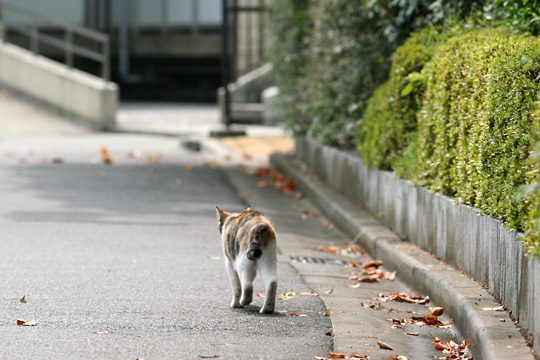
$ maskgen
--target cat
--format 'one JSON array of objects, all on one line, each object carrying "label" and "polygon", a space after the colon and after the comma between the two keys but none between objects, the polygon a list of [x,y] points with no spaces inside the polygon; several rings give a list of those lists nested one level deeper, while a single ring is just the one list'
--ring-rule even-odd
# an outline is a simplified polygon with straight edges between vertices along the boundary
[{"label": "cat", "polygon": [[253,299],[253,281],[257,273],[260,273],[266,287],[264,302],[260,314],[274,313],[277,287],[277,256],[276,233],[270,218],[263,214],[248,207],[238,213],[226,211],[216,206],[218,227],[221,234],[226,267],[231,283],[233,295],[231,308],[240,308],[251,303]]}]

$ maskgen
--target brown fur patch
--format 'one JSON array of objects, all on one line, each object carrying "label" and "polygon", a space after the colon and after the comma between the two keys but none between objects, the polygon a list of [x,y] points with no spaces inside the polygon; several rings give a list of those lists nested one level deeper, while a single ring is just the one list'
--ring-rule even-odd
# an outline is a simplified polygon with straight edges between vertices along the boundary
[{"label": "brown fur patch", "polygon": [[275,231],[270,218],[260,212],[254,211],[250,208],[246,208],[242,212],[236,213],[229,213],[222,225],[225,254],[230,261],[234,261],[238,255],[240,251],[247,252],[251,243],[254,247],[258,241],[257,247],[260,247],[263,251],[270,243],[276,239]]}]

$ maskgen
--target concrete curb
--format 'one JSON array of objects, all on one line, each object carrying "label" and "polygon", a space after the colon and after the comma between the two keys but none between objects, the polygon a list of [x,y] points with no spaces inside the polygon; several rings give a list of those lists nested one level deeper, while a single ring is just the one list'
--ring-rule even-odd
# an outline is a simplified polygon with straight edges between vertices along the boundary
[{"label": "concrete curb", "polygon": [[500,306],[491,295],[477,283],[418,247],[401,240],[396,234],[381,225],[374,217],[358,208],[336,191],[329,188],[315,177],[310,175],[303,169],[297,168],[291,164],[292,157],[273,155],[270,163],[280,171],[294,178],[300,190],[328,217],[345,233],[361,245],[374,257],[383,260],[388,268],[398,271],[400,278],[417,291],[429,294],[434,301],[444,307],[449,315],[454,319],[463,336],[469,341],[476,359],[534,359],[534,356],[517,328],[506,312],[480,310]]}]

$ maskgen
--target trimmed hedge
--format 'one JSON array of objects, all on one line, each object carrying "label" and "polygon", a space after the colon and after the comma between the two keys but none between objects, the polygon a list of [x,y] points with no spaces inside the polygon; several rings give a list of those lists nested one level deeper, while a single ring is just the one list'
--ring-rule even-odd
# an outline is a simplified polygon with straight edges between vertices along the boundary
[{"label": "trimmed hedge", "polygon": [[522,228],[526,203],[516,203],[515,198],[520,186],[526,182],[525,176],[528,170],[528,159],[532,146],[536,141],[533,124],[533,109],[540,90],[540,39],[535,37],[514,35],[503,29],[483,29],[452,37],[440,47],[425,69],[427,81],[423,104],[418,114],[419,146],[416,182],[454,197],[477,208],[488,214],[504,221],[512,228]]},{"label": "trimmed hedge", "polygon": [[535,110],[535,103],[540,97],[540,37],[514,34],[503,28],[467,29],[460,33],[454,28],[444,34],[432,33],[433,29],[424,30],[412,36],[394,55],[389,82],[378,88],[370,100],[358,132],[358,147],[365,162],[371,166],[395,170],[400,176],[411,179],[417,184],[451,196],[505,222],[510,228],[529,231],[526,240],[540,253],[540,231],[538,227],[540,215],[540,185],[527,187],[527,194],[517,201],[521,186],[539,181],[538,156],[535,164],[529,160],[533,145],[540,140],[540,117]]},{"label": "trimmed hedge", "polygon": [[392,57],[392,63],[388,82],[377,89],[369,100],[361,122],[357,130],[357,146],[366,165],[387,170],[394,169],[402,176],[408,177],[412,170],[407,168],[407,163],[402,162],[403,152],[409,142],[414,141],[417,128],[416,113],[418,111],[424,86],[424,77],[421,73],[424,66],[432,57],[436,47],[446,36],[432,26],[415,33],[400,47],[396,50]]}]

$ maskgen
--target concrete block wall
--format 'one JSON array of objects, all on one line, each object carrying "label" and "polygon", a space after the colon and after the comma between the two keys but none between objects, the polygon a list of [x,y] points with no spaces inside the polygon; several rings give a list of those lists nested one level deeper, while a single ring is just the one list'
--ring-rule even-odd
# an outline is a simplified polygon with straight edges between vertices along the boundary
[{"label": "concrete block wall", "polygon": [[63,112],[83,120],[94,128],[102,130],[114,128],[118,103],[118,86],[113,83],[69,67],[33,53],[17,46],[0,41],[0,84],[16,90],[37,100],[58,109]]},{"label": "concrete block wall", "polygon": [[513,318],[519,320],[519,326],[529,334],[529,339],[534,342],[535,351],[540,355],[540,260],[527,255],[519,233],[507,230],[501,222],[481,214],[475,209],[469,206],[455,203],[449,198],[426,189],[414,186],[411,182],[399,179],[395,174],[366,167],[355,153],[342,151],[326,146],[311,138],[299,137],[296,141],[295,155],[310,167],[317,177],[372,214],[382,223],[404,239],[430,252],[439,258],[468,273],[477,281],[485,285],[496,298],[500,299]]}]

